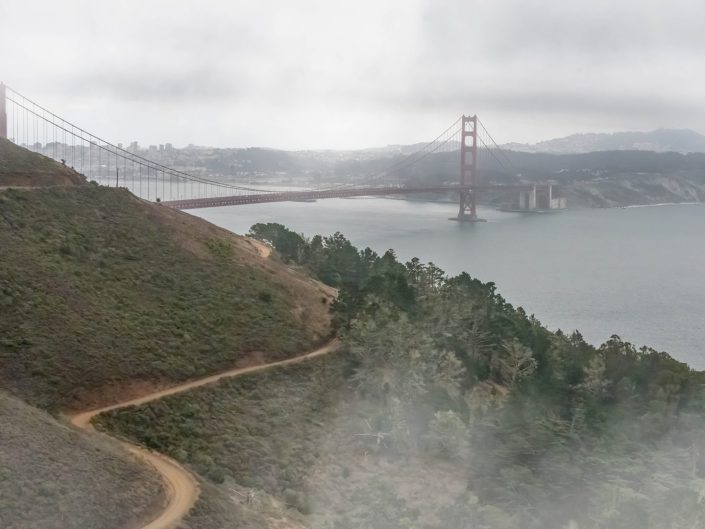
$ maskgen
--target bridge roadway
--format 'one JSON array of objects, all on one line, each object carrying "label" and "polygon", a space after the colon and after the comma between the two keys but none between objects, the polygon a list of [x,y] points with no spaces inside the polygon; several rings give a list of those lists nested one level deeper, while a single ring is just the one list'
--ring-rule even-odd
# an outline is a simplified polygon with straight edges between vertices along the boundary
[{"label": "bridge roadway", "polygon": [[540,184],[519,184],[497,185],[486,184],[488,185],[465,186],[457,185],[435,186],[420,186],[416,187],[406,186],[350,187],[343,187],[331,189],[277,192],[270,192],[258,194],[225,196],[226,197],[196,198],[161,202],[165,206],[176,209],[191,209],[289,201],[306,201],[333,198],[343,198],[369,196],[382,196],[433,193],[442,193],[472,191],[482,192],[493,191],[523,191],[547,186]]}]

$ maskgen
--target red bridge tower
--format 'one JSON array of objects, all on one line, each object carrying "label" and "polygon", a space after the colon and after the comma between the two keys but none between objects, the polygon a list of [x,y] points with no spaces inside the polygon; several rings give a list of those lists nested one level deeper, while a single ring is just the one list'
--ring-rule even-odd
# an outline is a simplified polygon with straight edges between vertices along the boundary
[{"label": "red bridge tower", "polygon": [[477,115],[468,116],[462,115],[462,123],[460,153],[460,184],[461,188],[460,193],[459,209],[457,220],[473,222],[482,221],[482,219],[478,219],[476,210],[477,202],[477,186],[478,182],[477,165]]}]

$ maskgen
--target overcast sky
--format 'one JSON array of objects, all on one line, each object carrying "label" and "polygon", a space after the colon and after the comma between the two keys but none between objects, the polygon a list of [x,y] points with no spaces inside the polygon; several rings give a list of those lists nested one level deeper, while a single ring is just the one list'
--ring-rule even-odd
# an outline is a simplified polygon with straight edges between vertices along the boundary
[{"label": "overcast sky", "polygon": [[691,128],[705,133],[705,4],[700,0],[360,0],[142,1],[4,0],[0,4],[0,80],[70,120],[113,141],[128,142],[295,148],[353,148],[428,141],[463,113],[479,115],[499,142],[533,142],[578,132]]}]

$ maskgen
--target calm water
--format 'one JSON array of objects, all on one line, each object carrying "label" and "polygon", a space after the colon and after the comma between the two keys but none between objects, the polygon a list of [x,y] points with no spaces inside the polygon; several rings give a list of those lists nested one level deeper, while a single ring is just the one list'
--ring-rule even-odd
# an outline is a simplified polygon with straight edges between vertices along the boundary
[{"label": "calm water", "polygon": [[237,233],[246,233],[254,222],[279,222],[308,236],[342,231],[358,247],[369,246],[380,253],[392,247],[403,261],[415,256],[425,261],[432,261],[452,275],[464,271],[485,281],[494,281],[505,298],[514,305],[523,307],[551,329],[580,330],[587,340],[599,344],[615,333],[638,345],[645,344],[663,350],[699,369],[705,369],[705,205],[687,205],[598,210],[580,210],[540,215],[524,215],[481,210],[488,223],[464,224],[446,220],[457,212],[451,204],[420,203],[383,199],[337,199],[309,203],[283,203],[195,210],[191,212]]}]

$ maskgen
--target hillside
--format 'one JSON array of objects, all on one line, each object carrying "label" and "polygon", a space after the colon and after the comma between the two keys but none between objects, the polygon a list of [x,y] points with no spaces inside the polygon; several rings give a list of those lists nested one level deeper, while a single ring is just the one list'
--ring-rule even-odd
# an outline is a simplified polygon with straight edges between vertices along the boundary
[{"label": "hillside", "polygon": [[0,386],[36,405],[49,409],[83,409],[109,403],[147,390],[253,362],[283,358],[310,348],[328,337],[330,289],[289,268],[251,239],[240,237],[187,214],[139,200],[126,191],[87,185],[0,192],[0,339]]},{"label": "hillside", "polygon": [[0,138],[0,187],[28,187],[77,185],[85,182],[85,177],[73,170],[48,158],[17,146],[8,140]]},{"label": "hillside", "polygon": [[0,526],[4,529],[64,529],[69,528],[124,529],[149,520],[160,507],[164,493],[158,476],[148,467],[131,457],[115,443],[96,436],[89,436],[61,424],[47,414],[39,411],[0,391],[0,513]]},{"label": "hillside", "polygon": [[[279,225],[258,225],[252,231],[275,241],[282,251],[298,246],[289,256],[323,276],[336,264],[335,283],[341,288],[334,312],[342,330],[343,348],[338,354],[247,376],[97,417],[99,428],[130,438],[184,462],[211,483],[184,526],[190,529],[237,528],[249,518],[258,503],[241,501],[245,490],[268,503],[271,496],[288,505],[286,515],[313,529],[468,529],[551,529],[609,527],[624,529],[691,529],[705,524],[701,501],[705,474],[705,377],[661,352],[632,346],[615,336],[598,348],[586,343],[578,333],[548,332],[537,319],[505,302],[492,283],[484,284],[464,274],[449,278],[438,268],[418,262],[399,263],[390,251],[381,257],[368,250],[357,251],[340,234],[306,241]],[[273,529],[282,526],[270,519],[258,526]]]},{"label": "hillside", "polygon": [[[705,202],[705,154],[700,153],[688,154],[635,151],[610,151],[579,154],[553,155],[545,154],[509,153],[510,158],[524,180],[541,182],[551,180],[560,184],[563,195],[567,197],[571,207],[606,207],[645,204],[692,202]],[[496,175],[499,180],[512,180],[512,177]]]},{"label": "hillside", "polygon": [[659,129],[654,131],[644,132],[588,133],[571,135],[566,137],[547,140],[532,144],[511,143],[502,146],[509,150],[524,152],[559,154],[571,154],[601,151],[636,150],[660,152],[675,152],[682,153],[705,152],[705,136],[692,130]]},{"label": "hillside", "polygon": [[[449,461],[417,460],[402,464],[400,459],[377,444],[377,439],[367,423],[377,426],[379,411],[375,402],[358,399],[345,377],[346,362],[339,356],[226,381],[155,403],[138,411],[128,410],[109,414],[100,420],[102,426],[147,443],[149,447],[181,459],[211,483],[201,499],[201,506],[185,522],[186,529],[207,529],[214,526],[213,520],[229,520],[229,524],[218,525],[224,529],[234,529],[251,520],[254,513],[246,511],[247,505],[236,496],[224,504],[215,500],[234,488],[243,494],[254,490],[254,497],[265,506],[275,498],[288,508],[287,517],[302,520],[305,527],[328,527],[325,523],[335,520],[333,527],[349,527],[342,524],[344,517],[375,522],[373,512],[365,513],[365,502],[373,502],[370,511],[382,511],[401,492],[410,505],[424,513],[420,520],[427,522],[435,520],[434,510],[439,505],[448,504],[465,489],[465,475]],[[257,527],[277,527],[264,516]],[[431,490],[426,487],[430,479],[435,484]],[[385,527],[375,524],[363,527]]]},{"label": "hillside", "polygon": [[[569,207],[605,207],[660,203],[705,202],[705,153],[680,154],[673,152],[623,151],[593,152],[578,154],[559,154],[508,152],[500,165],[497,158],[490,157],[483,159],[480,169],[483,182],[499,184],[524,183],[543,183],[551,181],[559,185],[557,191],[568,198]],[[407,169],[405,178],[420,185],[436,182],[455,183],[458,177],[455,154],[442,153],[422,159],[415,167]],[[481,202],[491,205],[506,205],[508,201],[516,200],[516,194],[483,193],[480,198]]]}]

